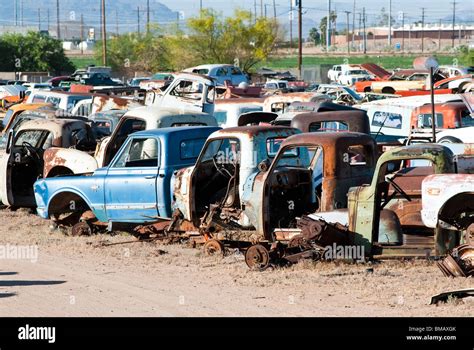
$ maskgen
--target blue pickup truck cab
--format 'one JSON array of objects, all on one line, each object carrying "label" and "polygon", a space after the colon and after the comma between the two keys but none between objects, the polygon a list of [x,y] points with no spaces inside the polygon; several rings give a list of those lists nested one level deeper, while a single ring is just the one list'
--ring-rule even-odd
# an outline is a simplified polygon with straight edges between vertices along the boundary
[{"label": "blue pickup truck cab", "polygon": [[131,134],[108,166],[98,169],[90,175],[75,175],[42,179],[35,182],[34,189],[38,215],[46,219],[50,218],[60,224],[83,224],[86,216],[88,222],[95,225],[107,225],[111,230],[114,223],[126,223],[139,224],[152,221],[159,217],[172,217],[171,207],[172,195],[171,179],[176,170],[194,165],[208,136],[221,128],[218,127],[202,126],[198,127],[176,127],[142,131]]}]

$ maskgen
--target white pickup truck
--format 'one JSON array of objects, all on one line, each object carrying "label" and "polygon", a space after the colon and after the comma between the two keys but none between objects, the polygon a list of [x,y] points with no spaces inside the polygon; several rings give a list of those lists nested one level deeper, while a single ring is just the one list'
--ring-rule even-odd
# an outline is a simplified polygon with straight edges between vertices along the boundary
[{"label": "white pickup truck", "polygon": [[438,174],[429,176],[422,182],[422,211],[421,211],[423,223],[428,227],[439,227],[451,230],[462,231],[466,232],[464,238],[466,243],[474,244],[474,174]]},{"label": "white pickup truck", "polygon": [[466,243],[474,244],[474,144],[457,144],[450,147],[464,147],[464,152],[455,152],[459,169],[457,174],[434,174],[426,177],[422,183],[422,206],[421,215],[423,223],[428,227],[433,228],[441,228],[464,232],[464,236]]}]

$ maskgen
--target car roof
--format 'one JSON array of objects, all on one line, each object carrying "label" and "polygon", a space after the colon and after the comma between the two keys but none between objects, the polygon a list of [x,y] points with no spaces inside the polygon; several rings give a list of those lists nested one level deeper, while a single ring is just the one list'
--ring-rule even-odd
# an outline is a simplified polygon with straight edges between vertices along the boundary
[{"label": "car roof", "polygon": [[141,137],[156,137],[173,136],[177,134],[188,134],[191,136],[199,136],[206,133],[210,133],[221,129],[220,127],[212,126],[182,126],[178,127],[174,127],[160,128],[136,132],[131,135]]}]

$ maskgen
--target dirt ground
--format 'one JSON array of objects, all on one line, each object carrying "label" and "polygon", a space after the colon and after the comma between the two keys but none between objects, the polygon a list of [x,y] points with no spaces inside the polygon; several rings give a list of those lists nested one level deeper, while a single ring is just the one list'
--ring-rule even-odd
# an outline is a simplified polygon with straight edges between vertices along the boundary
[{"label": "dirt ground", "polygon": [[91,237],[69,237],[57,231],[51,232],[48,222],[23,210],[15,211],[1,210],[0,246],[38,246],[37,260],[2,258],[0,262],[0,316],[306,316],[474,316],[474,298],[451,300],[439,306],[429,305],[430,297],[442,291],[474,287],[474,278],[456,279],[444,277],[434,263],[428,261],[386,262],[372,265],[329,262],[304,262],[291,267],[270,269],[264,272],[248,271],[241,254],[233,253],[223,258],[207,257],[200,250],[178,245],[159,245],[155,243],[139,243],[105,247],[100,244],[133,240],[129,235],[99,235]]}]

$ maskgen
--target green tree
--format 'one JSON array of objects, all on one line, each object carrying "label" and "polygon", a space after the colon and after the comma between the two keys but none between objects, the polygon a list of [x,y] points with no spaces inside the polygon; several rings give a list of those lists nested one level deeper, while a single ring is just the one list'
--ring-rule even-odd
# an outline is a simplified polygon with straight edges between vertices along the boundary
[{"label": "green tree", "polygon": [[61,42],[47,35],[36,32],[29,32],[25,35],[17,34],[5,34],[0,39],[0,52],[2,52],[2,57],[0,60],[0,69],[7,71],[45,71],[58,73],[63,72],[72,72],[75,68],[71,61],[65,55]]},{"label": "green tree", "polygon": [[321,40],[321,35],[316,27],[314,27],[310,29],[309,36],[310,40],[316,45],[320,44]]},{"label": "green tree", "polygon": [[[321,19],[319,29],[320,27],[321,38],[321,43],[322,45],[326,45],[327,40],[326,36],[327,20],[327,16],[326,16]],[[336,21],[337,17],[337,15],[335,11],[332,11],[330,15],[330,29],[332,29]]]},{"label": "green tree", "polygon": [[251,12],[237,9],[233,16],[225,18],[220,14],[210,9],[206,9],[201,12],[200,16],[188,19],[189,39],[182,42],[195,58],[197,63],[233,63],[235,59],[239,60],[241,68],[247,71],[258,63],[266,59],[273,51],[281,37],[280,27],[277,21],[273,19],[260,17],[254,20]]},{"label": "green tree", "polygon": [[458,53],[459,62],[464,65],[469,66],[474,66],[474,49],[470,49],[466,46],[461,46],[459,49],[459,55]]},{"label": "green tree", "polygon": [[[382,7],[381,10],[380,14],[378,17],[378,23],[377,21],[376,25],[382,27],[386,27],[388,24],[388,20],[389,16],[384,7]],[[392,26],[395,22],[393,16],[391,16],[390,19]]]},{"label": "green tree", "polygon": [[[113,70],[122,74],[128,74],[137,71],[141,71],[153,73],[162,70],[166,70],[170,67],[167,58],[167,52],[161,32],[159,28],[154,26],[150,30],[147,34],[128,33],[112,38],[107,41],[107,56],[108,60],[107,64],[112,67]],[[95,47],[95,57],[99,62],[102,57],[102,44],[99,40]]]}]

